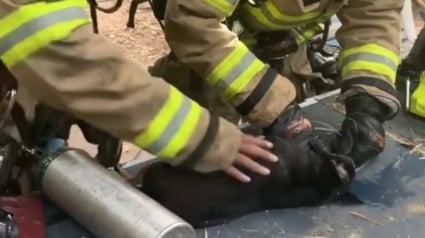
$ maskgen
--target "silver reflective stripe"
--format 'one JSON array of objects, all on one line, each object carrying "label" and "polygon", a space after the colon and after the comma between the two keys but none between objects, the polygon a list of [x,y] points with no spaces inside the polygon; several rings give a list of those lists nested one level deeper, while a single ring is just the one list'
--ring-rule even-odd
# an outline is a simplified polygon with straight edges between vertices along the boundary
[{"label": "silver reflective stripe", "polygon": [[153,153],[157,153],[163,149],[169,142],[179,129],[183,122],[186,117],[191,110],[192,106],[192,101],[185,97],[184,98],[179,106],[178,110],[174,115],[172,119],[166,127],[165,129],[159,137],[152,143],[148,146],[145,148],[147,149]]},{"label": "silver reflective stripe", "polygon": [[2,37],[0,37],[0,55],[3,55],[5,53],[15,45],[31,36],[39,31],[44,29],[57,23],[69,21],[75,19],[83,18],[88,17],[84,9],[80,7],[69,7],[67,8],[61,9],[38,17],[30,21],[25,23],[9,33]]},{"label": "silver reflective stripe", "polygon": [[243,57],[241,59],[232,69],[227,75],[225,78],[219,80],[216,84],[218,88],[224,91],[254,62],[257,59],[255,55],[248,51],[247,51]]},{"label": "silver reflective stripe", "polygon": [[391,68],[392,70],[396,71],[398,67],[399,66],[390,59],[384,56],[372,53],[357,53],[348,56],[344,58],[341,64],[342,68],[343,67],[354,61],[361,60],[366,61],[370,61],[379,63],[384,64]]}]

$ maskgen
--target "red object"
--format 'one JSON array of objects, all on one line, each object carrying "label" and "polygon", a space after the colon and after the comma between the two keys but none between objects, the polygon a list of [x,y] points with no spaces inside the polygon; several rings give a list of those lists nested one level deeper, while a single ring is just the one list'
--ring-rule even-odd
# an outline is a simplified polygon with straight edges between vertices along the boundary
[{"label": "red object", "polygon": [[0,206],[5,210],[13,214],[13,220],[17,225],[19,229],[19,238],[45,238],[45,224],[43,208],[41,197],[37,195],[29,195],[27,196],[5,197],[0,197]]}]

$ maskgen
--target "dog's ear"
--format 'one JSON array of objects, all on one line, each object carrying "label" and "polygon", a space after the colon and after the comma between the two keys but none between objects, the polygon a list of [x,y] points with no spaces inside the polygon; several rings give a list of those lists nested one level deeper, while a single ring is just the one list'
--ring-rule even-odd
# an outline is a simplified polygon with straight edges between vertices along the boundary
[{"label": "dog's ear", "polygon": [[345,170],[347,172],[348,178],[347,184],[351,183],[354,180],[356,171],[356,166],[353,159],[350,157],[346,155],[344,155],[340,154],[342,155],[334,155],[338,157],[339,161],[337,160],[338,167]]},{"label": "dog's ear", "polygon": [[354,162],[350,157],[345,155],[332,153],[326,150],[326,145],[319,140],[314,140],[310,142],[311,149],[316,153],[317,153],[324,163],[327,164],[333,168],[342,185],[347,185],[351,183],[354,178],[355,174],[355,166]]},{"label": "dog's ear", "polygon": [[336,160],[331,160],[331,162],[335,169],[337,175],[342,185],[349,185],[352,181],[354,178],[355,170],[354,163],[351,165],[343,163],[336,162]]}]

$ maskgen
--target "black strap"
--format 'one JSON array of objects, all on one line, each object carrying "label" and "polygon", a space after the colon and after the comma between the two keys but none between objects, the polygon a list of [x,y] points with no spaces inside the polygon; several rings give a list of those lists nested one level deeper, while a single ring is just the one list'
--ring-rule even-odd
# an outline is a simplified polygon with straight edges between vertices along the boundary
[{"label": "black strap", "polygon": [[23,144],[27,145],[27,146],[31,144],[30,129],[30,125],[28,121],[26,119],[25,113],[22,107],[17,103],[15,103],[13,107],[11,112],[11,116],[14,121],[15,122],[20,134]]},{"label": "black strap", "polygon": [[190,79],[189,77],[190,83],[190,89],[193,91],[204,91],[204,82],[202,78],[196,72],[192,70],[190,70]]},{"label": "black strap", "polygon": [[[12,108],[11,115],[12,118],[15,122],[20,134],[22,141],[27,146],[30,142],[30,126],[27,120],[26,119],[25,113],[22,107],[17,103],[15,103]],[[10,72],[1,60],[0,61],[0,79],[1,79],[0,83],[10,90],[10,89],[14,89],[17,90],[18,84],[17,86],[17,81],[13,75]]]},{"label": "black strap", "polygon": [[2,85],[4,85],[9,89],[17,89],[17,82],[15,78],[10,72],[2,61],[0,59],[0,77]]},{"label": "black strap", "polygon": [[236,107],[237,112],[244,116],[248,115],[254,108],[258,102],[262,99],[267,92],[278,75],[278,72],[270,67],[267,70],[256,87],[246,100]]},{"label": "black strap", "polygon": [[397,94],[396,89],[393,87],[388,83],[380,79],[371,77],[357,77],[351,79],[345,80],[342,84],[341,89],[341,93],[343,93],[348,90],[352,87],[357,84],[375,87],[390,94],[391,95],[396,96]]},{"label": "black strap", "polygon": [[[16,143],[12,142],[6,147],[6,151],[5,158],[3,162],[0,167],[0,193],[5,194],[12,194],[16,195],[21,193],[19,184],[16,180],[11,177],[12,173],[13,166],[15,166],[18,160],[18,153],[20,146]],[[22,144],[27,145],[31,144],[30,137],[30,128],[23,109],[19,104],[15,102],[12,107],[11,113],[10,115],[15,123],[19,132],[22,142]],[[0,84],[3,89],[10,90],[17,90],[18,86],[17,80],[15,78],[6,67],[0,59]]]},{"label": "black strap", "polygon": [[219,125],[219,120],[218,116],[210,115],[209,125],[205,134],[199,145],[192,153],[181,165],[183,167],[189,168],[193,168],[197,163],[205,154],[210,148],[218,133]]},{"label": "black strap", "polygon": [[0,193],[5,193],[4,189],[5,190],[7,190],[10,180],[11,182],[12,173],[12,169],[16,164],[18,160],[20,148],[20,147],[21,146],[14,142],[7,144],[4,149],[5,149],[4,155],[5,159],[2,162],[2,163],[0,167]]}]

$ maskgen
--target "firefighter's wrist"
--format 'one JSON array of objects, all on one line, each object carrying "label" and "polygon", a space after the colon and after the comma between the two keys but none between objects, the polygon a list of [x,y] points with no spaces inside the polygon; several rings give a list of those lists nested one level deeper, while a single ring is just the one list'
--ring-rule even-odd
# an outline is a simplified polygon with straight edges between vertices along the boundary
[{"label": "firefighter's wrist", "polygon": [[347,113],[350,113],[354,111],[362,111],[366,112],[370,110],[369,114],[383,122],[390,120],[396,116],[400,109],[400,103],[397,97],[397,93],[393,85],[378,77],[362,75],[348,78],[349,79],[344,79],[341,88],[341,94],[337,100],[345,104]]},{"label": "firefighter's wrist", "polygon": [[285,77],[269,66],[262,73],[260,80],[252,92],[243,102],[236,106],[237,112],[248,120],[251,124],[262,127],[267,127],[273,124],[273,123],[286,108],[296,97],[296,91],[295,87],[290,80]]},{"label": "firefighter's wrist", "polygon": [[359,113],[366,114],[382,123],[388,120],[389,111],[388,107],[377,99],[370,95],[366,93],[359,93],[347,98],[345,101],[345,105],[347,116],[350,116],[350,114],[355,114]]},{"label": "firefighter's wrist", "polygon": [[230,166],[236,158],[242,139],[242,133],[235,125],[222,118],[214,116],[210,116],[210,121],[209,126],[203,138],[188,158],[181,163],[181,166],[189,168],[199,172],[205,173],[212,172],[224,169]]}]

